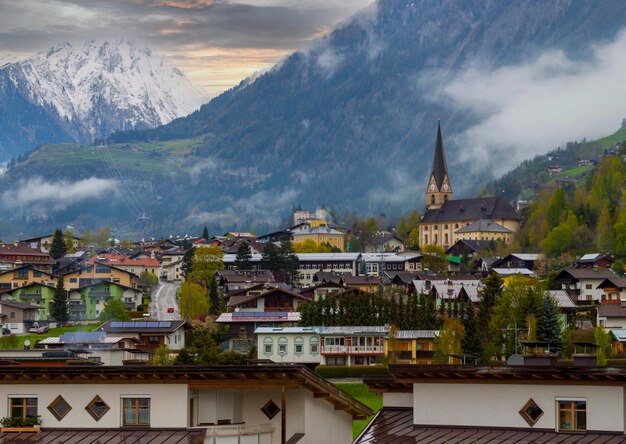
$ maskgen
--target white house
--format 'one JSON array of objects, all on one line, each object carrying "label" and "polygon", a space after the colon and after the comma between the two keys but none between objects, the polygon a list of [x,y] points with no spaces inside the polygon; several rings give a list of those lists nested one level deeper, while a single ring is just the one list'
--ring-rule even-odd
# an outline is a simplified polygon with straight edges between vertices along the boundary
[{"label": "white house", "polygon": [[624,381],[626,370],[613,368],[545,366],[541,367],[509,366],[492,367],[484,366],[415,366],[399,365],[390,367],[390,376],[364,378],[370,389],[383,394],[383,408],[354,442],[358,444],[386,442],[472,443],[477,442],[502,443],[561,442],[573,443],[592,442],[626,443],[625,429],[626,397]]},{"label": "white house", "polygon": [[603,288],[599,288],[600,284],[606,279],[614,279],[620,277],[610,269],[596,267],[590,268],[579,268],[571,267],[562,270],[553,280],[562,284],[562,289],[567,291],[575,302],[580,303],[589,303],[592,301],[600,301],[605,292]]},{"label": "white house", "polygon": [[209,444],[276,444],[287,442],[302,444],[347,444],[352,442],[352,423],[354,419],[363,419],[371,414],[371,410],[302,366],[160,366],[84,367],[5,367],[0,375],[0,417],[41,415],[41,431],[37,433],[2,432],[2,442],[70,442],[79,444],[125,442]]}]

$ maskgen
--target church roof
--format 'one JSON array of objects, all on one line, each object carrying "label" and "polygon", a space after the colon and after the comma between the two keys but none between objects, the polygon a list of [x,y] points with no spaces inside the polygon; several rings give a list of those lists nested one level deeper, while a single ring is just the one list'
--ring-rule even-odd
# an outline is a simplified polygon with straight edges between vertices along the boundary
[{"label": "church roof", "polygon": [[446,201],[439,209],[431,209],[426,212],[421,221],[422,224],[429,223],[467,221],[474,221],[482,219],[507,219],[520,220],[520,217],[510,203],[500,197],[490,197],[486,198],[480,198],[453,200]]},{"label": "church roof", "polygon": [[442,190],[441,189],[445,176],[448,174],[444,148],[442,137],[440,124],[438,124],[437,136],[433,162],[431,175],[434,177],[438,190]]},{"label": "church roof", "polygon": [[507,233],[511,233],[512,231],[503,226],[492,221],[487,219],[481,219],[457,230],[456,229],[456,233],[490,232]]}]

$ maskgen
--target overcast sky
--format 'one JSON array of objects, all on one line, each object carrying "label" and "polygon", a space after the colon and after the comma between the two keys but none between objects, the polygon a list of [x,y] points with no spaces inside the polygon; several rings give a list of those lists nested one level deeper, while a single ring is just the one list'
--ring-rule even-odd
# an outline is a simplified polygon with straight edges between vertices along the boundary
[{"label": "overcast sky", "polygon": [[307,48],[311,41],[321,36],[358,10],[370,4],[372,0],[105,0],[0,0],[0,63],[27,56],[46,49],[54,44],[67,41],[75,43],[91,39],[104,39],[128,37],[170,58],[172,63],[183,70],[194,84],[212,96],[229,88],[256,71],[267,69],[294,50]]}]

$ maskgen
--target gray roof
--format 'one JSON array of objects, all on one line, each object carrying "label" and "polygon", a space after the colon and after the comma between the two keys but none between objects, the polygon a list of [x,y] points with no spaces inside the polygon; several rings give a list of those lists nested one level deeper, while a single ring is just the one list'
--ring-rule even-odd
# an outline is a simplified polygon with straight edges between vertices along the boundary
[{"label": "gray roof", "polygon": [[459,233],[484,232],[507,233],[511,233],[512,231],[499,224],[487,219],[481,219],[479,220],[459,229],[454,232]]},{"label": "gray roof", "polygon": [[396,339],[425,339],[434,338],[439,335],[439,330],[401,330],[397,332]]},{"label": "gray roof", "polygon": [[38,310],[39,306],[23,303],[11,300],[2,300],[4,301],[0,301],[0,305],[6,305],[6,306],[18,309],[25,310],[31,309]]},{"label": "gray roof", "polygon": [[626,318],[626,310],[619,304],[601,304],[597,309],[597,313],[599,317],[616,318]]},{"label": "gray roof", "polygon": [[328,335],[377,335],[381,334],[385,335],[388,331],[390,327],[382,326],[337,326],[335,327],[325,327],[319,334],[323,336]]},{"label": "gray roof", "polygon": [[178,321],[108,321],[98,328],[107,333],[171,333],[184,326],[190,327],[186,321],[182,320]]},{"label": "gray roof", "polygon": [[428,210],[422,218],[421,223],[434,223],[464,221],[474,221],[482,219],[502,219],[519,220],[521,219],[511,204],[501,197],[489,197],[487,198],[480,198],[453,200],[448,200],[438,209]]},{"label": "gray roof", "polygon": [[325,327],[257,327],[254,332],[256,334],[315,334],[319,334],[320,330]]},{"label": "gray roof", "polygon": [[571,267],[563,270],[555,277],[555,280],[561,279],[565,277],[565,275],[569,275],[577,280],[584,279],[612,279],[620,277],[610,269],[602,268],[595,269],[593,268],[579,268]]},{"label": "gray roof", "polygon": [[575,308],[576,306],[566,291],[562,290],[550,290],[549,295],[555,299],[559,308]]},{"label": "gray roof", "polygon": [[530,276],[534,275],[533,271],[526,268],[492,268],[492,271],[501,276],[519,275]]}]

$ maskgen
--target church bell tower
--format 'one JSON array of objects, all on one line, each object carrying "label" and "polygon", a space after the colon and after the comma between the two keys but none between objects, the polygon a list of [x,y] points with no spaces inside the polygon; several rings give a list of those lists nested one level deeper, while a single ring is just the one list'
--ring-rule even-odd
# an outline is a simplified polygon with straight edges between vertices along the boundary
[{"label": "church bell tower", "polygon": [[426,196],[426,210],[439,209],[447,200],[452,200],[453,196],[452,188],[450,182],[447,167],[444,148],[441,131],[440,123],[439,121],[438,126],[437,136],[432,167],[431,173],[427,187]]}]

